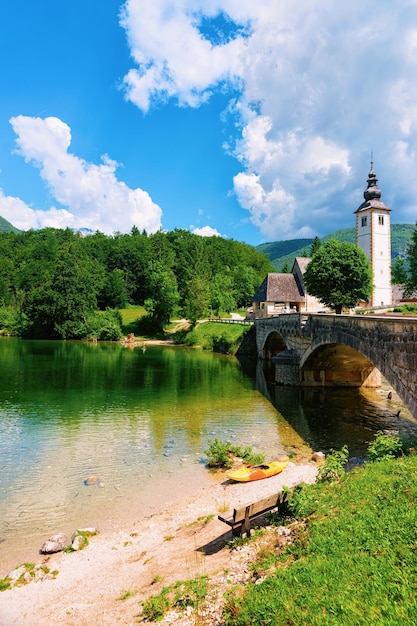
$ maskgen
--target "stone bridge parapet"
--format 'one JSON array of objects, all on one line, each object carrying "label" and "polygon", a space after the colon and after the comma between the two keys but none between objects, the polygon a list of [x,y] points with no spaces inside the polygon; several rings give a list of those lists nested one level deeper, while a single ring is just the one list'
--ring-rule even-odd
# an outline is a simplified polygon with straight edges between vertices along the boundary
[{"label": "stone bridge parapet", "polygon": [[255,321],[257,351],[260,358],[273,360],[276,364],[276,381],[280,384],[378,386],[376,371],[381,373],[395,390],[415,417],[417,413],[417,319],[412,318],[351,315],[303,314],[292,313]]}]

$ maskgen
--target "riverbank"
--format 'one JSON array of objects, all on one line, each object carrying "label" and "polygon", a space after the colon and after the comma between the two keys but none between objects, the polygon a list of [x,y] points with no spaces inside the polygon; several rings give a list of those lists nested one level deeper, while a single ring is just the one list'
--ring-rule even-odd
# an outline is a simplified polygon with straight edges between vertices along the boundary
[{"label": "riverbank", "polygon": [[[215,484],[197,491],[190,497],[159,514],[147,517],[146,513],[133,524],[110,533],[103,533],[91,538],[88,546],[81,552],[59,554],[43,559],[48,568],[58,572],[55,578],[34,582],[2,592],[0,596],[0,625],[5,626],[42,626],[50,622],[57,626],[112,626],[118,624],[127,626],[141,621],[141,608],[143,600],[160,592],[162,588],[177,581],[204,575],[212,576],[219,574],[225,585],[235,565],[237,573],[244,570],[244,553],[230,551],[224,544],[233,537],[225,525],[216,518],[218,514],[265,497],[278,491],[284,486],[290,487],[301,482],[314,482],[317,469],[314,463],[298,465],[291,462],[281,474],[262,481],[247,484],[233,483],[227,480],[223,474],[218,475]],[[182,617],[180,623],[185,626],[186,622]],[[216,624],[215,620],[205,623]]]}]

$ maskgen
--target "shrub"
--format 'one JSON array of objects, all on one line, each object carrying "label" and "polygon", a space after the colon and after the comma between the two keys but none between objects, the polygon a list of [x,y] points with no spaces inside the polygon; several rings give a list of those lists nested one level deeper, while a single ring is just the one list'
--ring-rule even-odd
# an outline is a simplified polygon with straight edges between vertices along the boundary
[{"label": "shrub", "polygon": [[251,464],[253,465],[260,464],[264,461],[265,455],[262,453],[255,453],[250,445],[243,449],[239,446],[233,445],[230,441],[223,442],[217,438],[209,442],[209,446],[205,453],[209,457],[207,465],[210,467],[226,469],[230,469],[233,464],[232,457],[242,458],[247,464]]},{"label": "shrub", "polygon": [[13,336],[21,336],[25,334],[29,326],[28,320],[25,314],[20,312],[18,309],[11,307],[0,307],[0,329],[4,331],[4,333]]},{"label": "shrub", "polygon": [[224,333],[219,336],[212,338],[212,351],[225,354],[233,354],[236,349],[236,342],[234,341]]},{"label": "shrub", "polygon": [[93,337],[105,341],[118,341],[122,336],[122,316],[118,310],[108,309],[105,312],[92,315],[88,318],[86,326],[86,337]]},{"label": "shrub", "polygon": [[417,311],[417,305],[415,304],[410,303],[394,307],[394,312],[414,313],[416,313]]},{"label": "shrub", "polygon": [[250,327],[236,324],[224,325],[213,322],[200,323],[186,335],[185,342],[188,345],[196,345],[200,346],[205,350],[223,353],[224,354],[235,354],[245,335],[249,331]]},{"label": "shrub", "polygon": [[303,519],[311,515],[316,510],[317,506],[316,494],[313,486],[305,483],[299,483],[292,491],[287,503],[286,510],[288,514],[293,516],[298,519]]},{"label": "shrub", "polygon": [[400,438],[394,435],[381,432],[377,432],[375,439],[368,447],[368,459],[372,462],[385,458],[394,458],[400,456],[402,451],[402,443]]},{"label": "shrub", "polygon": [[143,606],[143,617],[150,621],[160,621],[163,617],[165,613],[170,607],[171,603],[168,597],[168,589],[164,589],[158,596],[154,596],[144,601]]},{"label": "shrub", "polygon": [[217,438],[209,442],[209,446],[205,453],[208,457],[208,461],[207,463],[208,467],[229,469],[232,467],[232,461],[229,452],[232,443],[228,442],[224,443]]},{"label": "shrub", "polygon": [[327,455],[324,464],[319,469],[317,476],[317,482],[331,482],[340,480],[345,473],[345,466],[347,462],[349,453],[346,444],[339,451],[331,450],[329,455]]}]

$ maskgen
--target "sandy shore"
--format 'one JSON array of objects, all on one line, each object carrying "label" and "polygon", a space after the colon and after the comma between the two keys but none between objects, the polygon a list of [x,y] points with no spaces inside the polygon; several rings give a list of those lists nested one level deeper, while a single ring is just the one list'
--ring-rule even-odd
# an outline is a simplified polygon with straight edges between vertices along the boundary
[{"label": "sandy shore", "polygon": [[136,624],[141,621],[141,604],[144,599],[159,592],[166,585],[202,574],[213,575],[230,566],[231,552],[223,545],[232,536],[226,525],[217,519],[217,515],[240,505],[248,504],[279,491],[284,486],[290,487],[300,482],[314,482],[317,469],[314,463],[299,465],[290,462],[282,474],[265,480],[246,484],[232,483],[220,475],[216,484],[200,490],[191,497],[159,514],[138,520],[132,525],[114,532],[92,537],[87,548],[80,552],[60,554],[45,558],[50,569],[59,571],[55,579],[33,582],[0,593],[0,626],[43,626],[48,623],[57,626],[107,626]]}]

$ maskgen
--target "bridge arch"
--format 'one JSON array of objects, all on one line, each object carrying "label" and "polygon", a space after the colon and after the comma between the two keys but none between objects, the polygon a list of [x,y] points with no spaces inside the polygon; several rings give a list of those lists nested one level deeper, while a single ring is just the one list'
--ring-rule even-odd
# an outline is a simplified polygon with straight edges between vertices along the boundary
[{"label": "bridge arch", "polygon": [[265,336],[263,344],[261,358],[265,360],[271,360],[275,356],[289,349],[283,335],[274,330]]},{"label": "bridge arch", "polygon": [[381,373],[369,359],[357,350],[345,344],[332,342],[328,343],[321,343],[309,349],[303,354],[299,364],[300,370],[300,384],[308,386],[318,386],[322,385],[378,388],[381,384]]},{"label": "bridge arch", "polygon": [[[372,377],[377,374],[371,368],[377,368],[397,393],[413,415],[417,418],[417,320],[413,318],[353,315],[287,314],[275,318],[261,319],[255,321],[257,351],[261,359],[275,357],[275,379],[278,384],[295,385],[320,385],[331,377],[338,380],[339,384],[365,384],[373,386],[375,382]],[[267,338],[273,332],[279,333],[288,350],[277,351],[272,342],[272,349],[264,349]],[[360,372],[356,380],[352,380],[354,367]],[[343,364],[351,359],[355,366],[346,367]],[[342,381],[344,375],[349,375],[351,380]],[[330,374],[332,368],[337,370],[337,374]],[[327,370],[327,374],[319,374],[322,370]],[[332,355],[332,349],[337,352]]]}]

